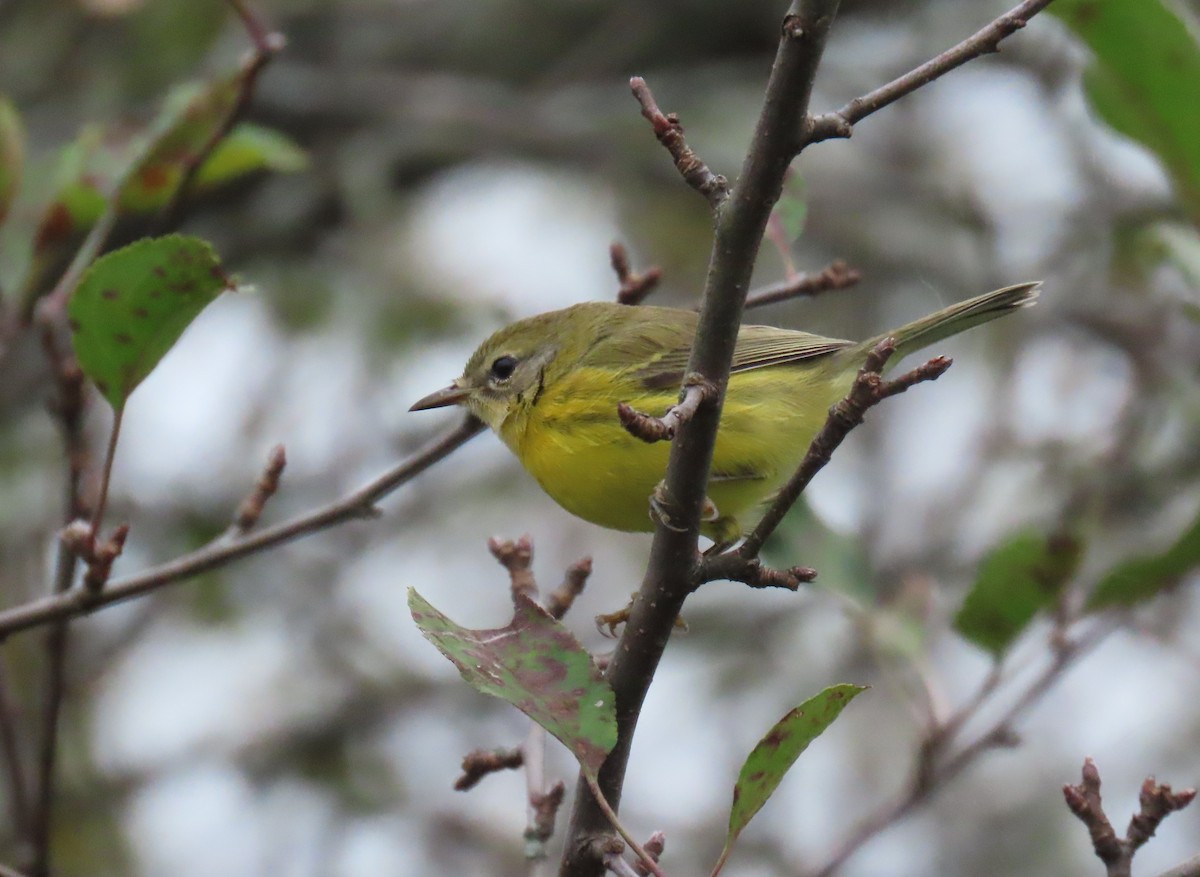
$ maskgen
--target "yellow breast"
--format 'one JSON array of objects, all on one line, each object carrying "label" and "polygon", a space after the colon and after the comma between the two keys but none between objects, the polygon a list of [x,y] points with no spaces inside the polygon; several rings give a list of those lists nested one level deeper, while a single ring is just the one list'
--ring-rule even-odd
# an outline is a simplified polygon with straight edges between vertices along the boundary
[{"label": "yellow breast", "polygon": [[[628,434],[617,419],[616,404],[624,400],[639,410],[661,415],[676,401],[675,392],[647,391],[637,383],[598,369],[578,369],[552,386],[547,386],[535,404],[514,413],[500,426],[500,435],[546,492],[565,509],[600,526],[627,531],[651,531],[655,525],[649,514],[649,496],[665,473],[670,447],[668,442],[648,444]],[[791,474],[824,421],[826,411],[847,389],[808,368],[771,368],[733,374],[729,383],[707,491],[720,517],[737,519],[775,491]]]}]

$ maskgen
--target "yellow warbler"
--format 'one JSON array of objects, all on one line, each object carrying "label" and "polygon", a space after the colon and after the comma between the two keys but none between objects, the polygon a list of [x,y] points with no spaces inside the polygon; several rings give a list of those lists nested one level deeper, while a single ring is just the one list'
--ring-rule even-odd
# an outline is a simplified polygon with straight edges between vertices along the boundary
[{"label": "yellow warbler", "polygon": [[[629,531],[652,531],[648,499],[665,472],[670,443],[647,443],[629,434],[618,421],[617,404],[624,401],[641,411],[662,415],[677,400],[697,325],[697,314],[687,310],[597,302],[580,304],[516,322],[496,332],[477,349],[454,384],[420,399],[410,411],[463,404],[497,433],[550,496],[571,513],[605,527]],[[775,492],[797,467],[826,418],[829,407],[845,395],[871,348],[885,336],[896,339],[896,362],[903,355],[1035,302],[1040,283],[1023,283],[969,299],[870,340],[856,343],[770,326],[745,325],[740,328],[706,492],[709,499],[701,532],[721,541],[735,539],[742,529],[741,516]]]}]

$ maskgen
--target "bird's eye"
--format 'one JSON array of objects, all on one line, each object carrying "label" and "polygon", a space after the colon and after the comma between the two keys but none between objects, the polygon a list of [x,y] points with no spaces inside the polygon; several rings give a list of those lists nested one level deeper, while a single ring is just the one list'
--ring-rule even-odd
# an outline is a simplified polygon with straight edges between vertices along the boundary
[{"label": "bird's eye", "polygon": [[490,369],[490,373],[492,377],[498,380],[506,380],[510,378],[518,364],[518,360],[514,357],[509,355],[505,355],[497,358],[492,364]]}]

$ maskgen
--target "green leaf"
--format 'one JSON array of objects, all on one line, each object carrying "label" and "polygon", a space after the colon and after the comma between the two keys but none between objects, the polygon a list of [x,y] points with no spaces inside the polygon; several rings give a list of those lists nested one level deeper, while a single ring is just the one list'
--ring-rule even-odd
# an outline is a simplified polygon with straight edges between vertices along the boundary
[{"label": "green leaf", "polygon": [[19,114],[14,104],[6,97],[0,94],[0,223],[6,217],[8,210],[20,186],[24,162],[24,131]]},{"label": "green leaf", "polygon": [[1087,608],[1093,611],[1114,606],[1130,606],[1146,601],[1178,584],[1184,577],[1200,568],[1200,515],[1172,546],[1163,553],[1133,557],[1115,566],[1100,580],[1088,601]]},{"label": "green leaf", "polygon": [[196,188],[201,190],[223,184],[257,171],[266,170],[282,173],[292,173],[304,170],[308,165],[308,155],[292,140],[279,132],[249,123],[243,123],[238,125],[224,137],[198,171],[195,180]]},{"label": "green leaf", "polygon": [[849,702],[868,686],[838,684],[822,691],[785,715],[755,747],[744,763],[735,786],[726,842],[721,857],[722,864],[740,833],[775,791],[787,772],[807,746],[829,727]]},{"label": "green leaf", "polygon": [[68,303],[68,313],[76,355],[85,374],[91,378],[116,411],[122,408],[131,391],[149,374],[191,322],[219,293],[233,286],[222,270],[217,256],[209,244],[198,238],[176,235],[143,240],[101,257],[88,269]]},{"label": "green leaf", "polygon": [[201,86],[182,86],[168,96],[163,111],[151,126],[149,144],[141,149],[131,172],[123,178],[119,204],[123,210],[134,212],[148,212],[166,205],[175,194],[188,168],[227,122],[235,107],[244,72],[240,71]]},{"label": "green leaf", "polygon": [[1089,99],[1098,114],[1116,130],[1148,147],[1159,157],[1174,180],[1179,194],[1196,221],[1200,221],[1200,112],[1196,111],[1200,85],[1200,52],[1195,27],[1186,10],[1166,0],[1057,0],[1047,11],[1063,20],[1090,48],[1094,57],[1084,77]]},{"label": "green leaf", "polygon": [[534,602],[518,594],[513,620],[507,627],[491,630],[471,630],[460,627],[435,609],[414,590],[409,589],[409,608],[420,630],[457,667],[465,680],[478,690],[511,703],[567,746],[583,767],[594,775],[617,740],[614,695],[589,654],[569,631]]},{"label": "green leaf", "polygon": [[981,562],[977,579],[955,619],[955,626],[961,635],[999,658],[1039,612],[1053,603],[1076,570],[1082,555],[1082,545],[1073,537],[1062,534],[1048,536],[1036,533],[1022,533],[997,546]]},{"label": "green leaf", "polygon": [[[88,228],[98,220],[114,192],[119,188],[119,208],[126,213],[146,213],[163,208],[172,200],[192,163],[224,126],[235,107],[244,72],[238,71],[203,85],[191,84],[176,88],[166,99],[157,117],[146,127],[137,129],[85,126],[76,141],[63,150],[54,173],[59,183],[45,210],[38,236],[39,249]],[[281,146],[269,157],[282,165]],[[224,174],[220,181],[227,181],[232,175]]]}]

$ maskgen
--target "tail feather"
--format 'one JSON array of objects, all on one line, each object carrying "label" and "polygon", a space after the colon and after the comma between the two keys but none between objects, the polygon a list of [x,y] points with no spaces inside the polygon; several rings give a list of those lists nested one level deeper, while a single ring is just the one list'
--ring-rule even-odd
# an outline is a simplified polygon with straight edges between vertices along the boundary
[{"label": "tail feather", "polygon": [[1042,281],[1034,281],[1002,288],[956,304],[916,321],[867,341],[862,346],[868,350],[884,338],[891,337],[896,341],[896,353],[892,361],[898,361],[902,356],[1019,309],[1033,305],[1038,298]]}]

